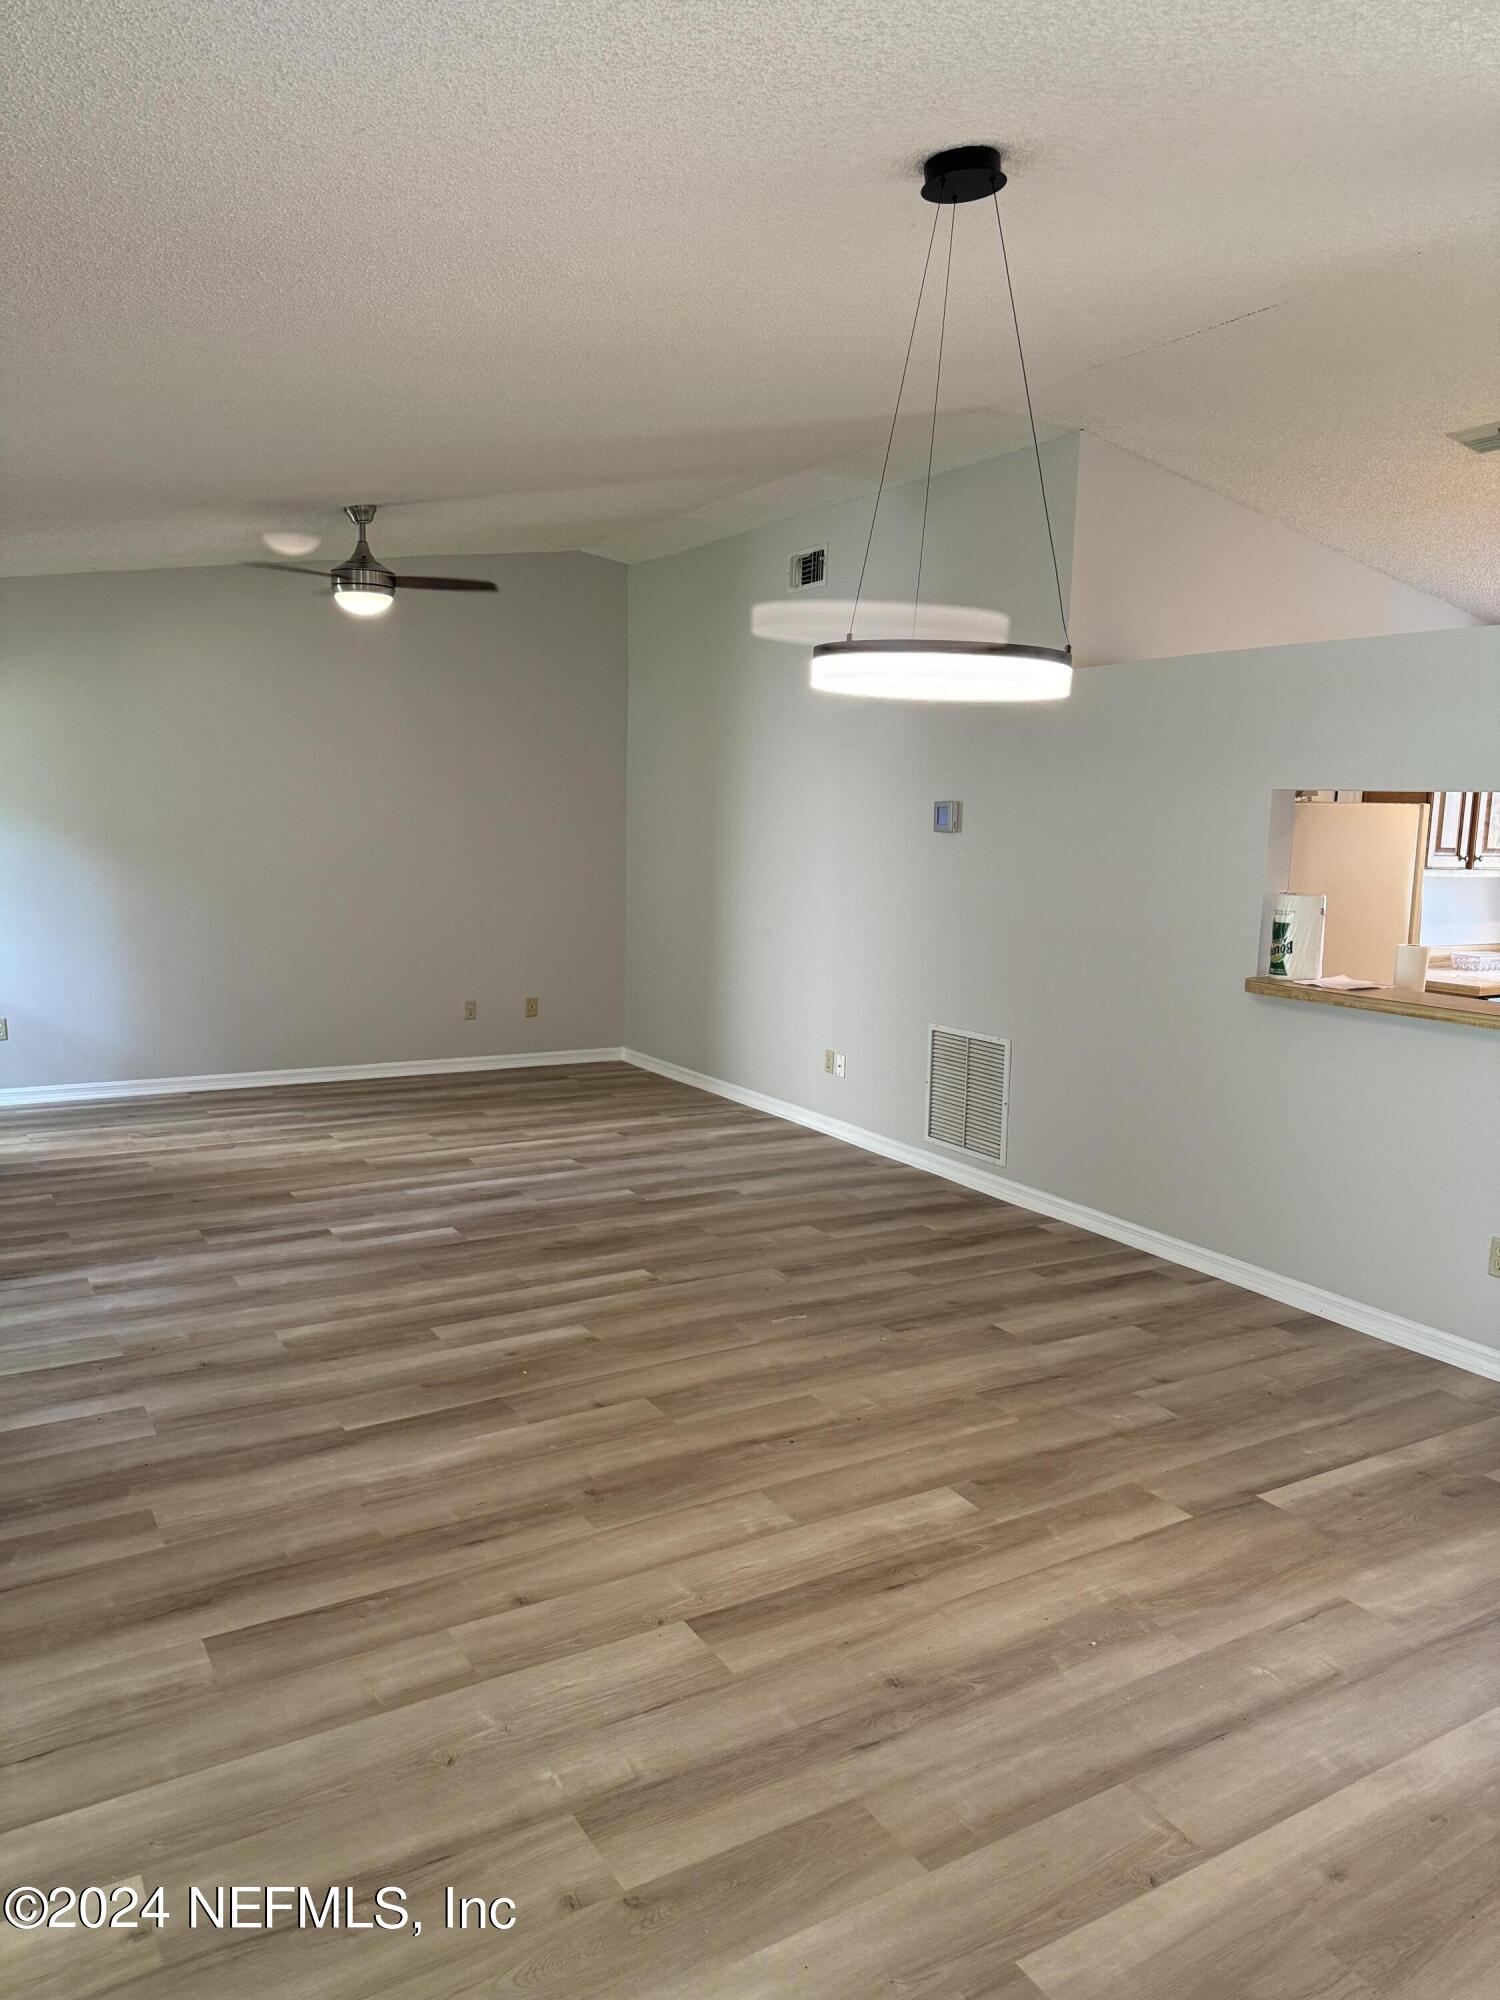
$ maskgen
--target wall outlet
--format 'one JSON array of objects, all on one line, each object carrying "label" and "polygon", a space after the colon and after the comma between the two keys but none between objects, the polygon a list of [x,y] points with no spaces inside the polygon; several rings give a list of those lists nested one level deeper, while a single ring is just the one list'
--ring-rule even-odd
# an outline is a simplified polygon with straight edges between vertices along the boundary
[{"label": "wall outlet", "polygon": [[477,1001],[467,999],[464,1003],[464,1020],[473,1021],[477,1019]]},{"label": "wall outlet", "polygon": [[824,1072],[830,1075],[835,1074],[836,1052],[831,1048],[824,1050],[823,1065]]},{"label": "wall outlet", "polygon": [[539,1017],[539,997],[526,997],[525,1004],[525,1018],[532,1019]]},{"label": "wall outlet", "polygon": [[[1488,1270],[1491,1277],[1500,1278],[1500,1236],[1492,1238]],[[0,1021],[0,1030],[3,1030],[4,1023]]]},{"label": "wall outlet", "polygon": [[844,1079],[846,1072],[846,1058],[842,1052],[836,1052],[835,1057],[835,1075],[840,1079]]},{"label": "wall outlet", "polygon": [[0,1017],[0,1041],[4,1041],[8,1040],[8,1021],[5,1017]]}]

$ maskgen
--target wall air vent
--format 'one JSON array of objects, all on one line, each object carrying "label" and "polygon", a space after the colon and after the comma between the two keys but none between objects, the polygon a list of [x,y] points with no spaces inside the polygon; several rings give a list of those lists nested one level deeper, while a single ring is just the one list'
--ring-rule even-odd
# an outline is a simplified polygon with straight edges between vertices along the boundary
[{"label": "wall air vent", "polygon": [[930,1035],[927,1133],[930,1139],[1006,1163],[1010,1045],[1009,1040],[969,1035],[935,1026]]},{"label": "wall air vent", "polygon": [[795,592],[822,585],[826,579],[826,546],[791,556],[789,567],[789,589]]},{"label": "wall air vent", "polygon": [[1455,441],[1478,453],[1500,452],[1500,422],[1492,422],[1471,429],[1447,434]]}]

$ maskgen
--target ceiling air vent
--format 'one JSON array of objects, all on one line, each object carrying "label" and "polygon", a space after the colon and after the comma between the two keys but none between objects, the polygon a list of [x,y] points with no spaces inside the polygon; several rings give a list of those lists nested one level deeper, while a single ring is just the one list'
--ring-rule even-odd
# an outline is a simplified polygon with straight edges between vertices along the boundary
[{"label": "ceiling air vent", "polygon": [[1447,434],[1455,441],[1478,453],[1500,452],[1500,422],[1492,422],[1471,429]]},{"label": "ceiling air vent", "polygon": [[927,1136],[944,1144],[983,1155],[1004,1165],[1006,1158],[1010,1047],[1009,1040],[968,1035],[936,1026],[931,1030]]},{"label": "ceiling air vent", "polygon": [[826,546],[791,556],[789,567],[789,589],[795,592],[821,585],[826,581]]}]

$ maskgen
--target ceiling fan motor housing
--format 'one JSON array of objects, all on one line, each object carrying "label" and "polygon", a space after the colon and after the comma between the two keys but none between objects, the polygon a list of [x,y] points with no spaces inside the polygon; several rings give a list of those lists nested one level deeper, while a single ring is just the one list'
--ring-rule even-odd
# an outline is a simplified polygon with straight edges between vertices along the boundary
[{"label": "ceiling fan motor housing", "polygon": [[336,593],[345,590],[368,592],[395,597],[396,576],[375,560],[367,544],[366,530],[377,510],[372,503],[346,506],[344,512],[357,529],[357,544],[349,559],[331,572],[332,586]]},{"label": "ceiling fan motor housing", "polygon": [[371,592],[394,597],[396,589],[396,579],[393,573],[374,562],[361,540],[361,547],[349,561],[332,570],[332,587],[336,593],[345,590]]}]

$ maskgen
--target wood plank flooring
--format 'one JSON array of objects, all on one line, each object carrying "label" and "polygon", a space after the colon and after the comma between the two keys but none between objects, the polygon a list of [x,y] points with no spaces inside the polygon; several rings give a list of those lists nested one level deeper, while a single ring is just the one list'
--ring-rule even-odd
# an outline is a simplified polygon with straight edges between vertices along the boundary
[{"label": "wood plank flooring", "polygon": [[[0,1885],[163,1885],[168,1922],[134,1930],[0,1931],[0,1990],[145,2000],[495,1996],[621,2000],[1494,2000],[1500,1969],[1500,1387],[621,1065],[280,1090],[6,1114],[0,1133]],[[187,1885],[349,1885],[364,1917],[381,1885],[400,1885],[423,1932],[189,1927]],[[517,1904],[509,1933],[444,1928],[443,1888]]]}]

